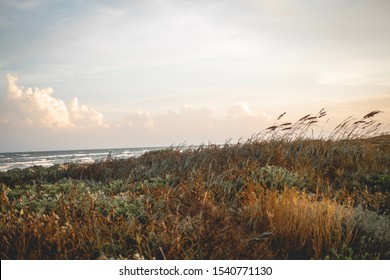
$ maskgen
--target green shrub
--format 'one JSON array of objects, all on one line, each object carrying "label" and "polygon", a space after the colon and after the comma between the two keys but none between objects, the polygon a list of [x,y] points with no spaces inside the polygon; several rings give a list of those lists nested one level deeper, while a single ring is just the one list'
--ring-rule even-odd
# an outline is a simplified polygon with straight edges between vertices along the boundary
[{"label": "green shrub", "polygon": [[304,179],[297,172],[293,172],[286,169],[282,167],[268,165],[261,168],[257,171],[252,174],[252,178],[258,183],[263,186],[268,188],[282,190],[285,186],[303,188],[306,184]]},{"label": "green shrub", "polygon": [[373,173],[365,176],[364,177],[363,182],[366,186],[375,191],[383,191],[387,192],[390,191],[390,173]]},{"label": "green shrub", "polygon": [[390,218],[387,216],[379,215],[376,213],[358,206],[354,212],[354,216],[356,231],[356,236],[355,245],[358,249],[357,253],[361,254],[369,254],[377,258],[386,259],[390,259]]}]

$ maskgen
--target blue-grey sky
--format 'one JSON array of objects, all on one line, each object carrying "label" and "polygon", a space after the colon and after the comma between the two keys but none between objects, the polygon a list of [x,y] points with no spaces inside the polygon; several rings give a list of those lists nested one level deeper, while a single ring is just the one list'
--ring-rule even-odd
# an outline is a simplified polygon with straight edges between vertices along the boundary
[{"label": "blue-grey sky", "polygon": [[378,117],[387,124],[390,120],[390,0],[364,0],[241,0],[144,0],[122,1],[0,0],[0,131],[2,135],[0,151],[12,151],[112,147],[155,146],[185,143],[194,144],[224,141],[231,138],[248,137],[272,123],[280,113],[287,111],[287,116],[292,122],[304,114],[315,113],[325,106],[331,120],[328,125],[334,124],[351,115],[358,117],[377,109],[385,112]]}]

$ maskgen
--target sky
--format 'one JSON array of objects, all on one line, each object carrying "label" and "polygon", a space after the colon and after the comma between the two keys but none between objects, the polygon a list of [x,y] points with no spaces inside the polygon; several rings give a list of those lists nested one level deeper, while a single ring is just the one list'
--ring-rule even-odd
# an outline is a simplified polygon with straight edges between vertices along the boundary
[{"label": "sky", "polygon": [[359,118],[374,110],[384,111],[376,118],[386,125],[390,123],[390,0],[295,0],[135,0],[131,1],[85,0],[0,0],[0,152],[160,146],[191,144],[223,143],[249,137],[274,123],[280,113],[287,112],[284,120],[292,122],[307,114],[314,114],[325,108],[329,121],[321,125],[321,129],[329,130],[349,116]]}]

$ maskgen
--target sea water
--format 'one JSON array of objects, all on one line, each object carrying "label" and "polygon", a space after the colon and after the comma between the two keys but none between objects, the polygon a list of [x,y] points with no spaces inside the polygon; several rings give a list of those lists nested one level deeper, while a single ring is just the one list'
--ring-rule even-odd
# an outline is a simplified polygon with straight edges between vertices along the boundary
[{"label": "sea water", "polygon": [[73,150],[63,151],[50,151],[28,152],[4,153],[0,153],[0,171],[6,171],[15,168],[21,168],[21,169],[37,165],[47,167],[57,164],[60,164],[69,162],[78,163],[90,163],[102,160],[110,156],[113,158],[123,159],[133,157],[137,157],[148,151],[150,151],[162,149],[162,147],[147,147],[145,148],[130,148],[108,149]]}]

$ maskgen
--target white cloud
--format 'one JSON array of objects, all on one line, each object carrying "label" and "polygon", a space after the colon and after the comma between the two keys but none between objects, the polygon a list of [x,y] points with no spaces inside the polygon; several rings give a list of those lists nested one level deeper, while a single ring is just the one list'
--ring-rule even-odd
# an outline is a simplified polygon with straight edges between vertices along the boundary
[{"label": "white cloud", "polygon": [[104,119],[104,116],[96,110],[85,105],[79,105],[79,102],[77,97],[75,97],[72,101],[69,106],[69,111],[70,117],[72,121],[73,122],[79,126],[89,127],[92,126],[108,127],[108,125]]},{"label": "white cloud", "polygon": [[34,90],[31,88],[24,89],[23,87],[19,88],[17,84],[17,77],[16,77],[9,74],[6,76],[8,84],[8,105],[11,106],[14,117],[14,121],[24,123],[29,125],[34,124],[42,126],[57,127],[64,128],[73,126],[69,114],[68,110],[64,102],[51,96],[54,90],[50,88],[42,89],[35,88]]},{"label": "white cloud", "polygon": [[57,128],[88,127],[94,126],[101,127],[108,127],[102,114],[98,112],[94,109],[84,105],[79,105],[77,97],[73,99],[68,107],[63,100],[53,97],[53,88],[47,88],[43,89],[35,88],[26,88],[17,86],[17,77],[9,74],[6,77],[8,84],[8,88],[6,112],[2,117],[5,122],[26,125]]},{"label": "white cloud", "polygon": [[229,117],[235,119],[245,117],[255,117],[258,115],[250,109],[249,106],[243,103],[238,103],[229,108],[228,113]]}]

